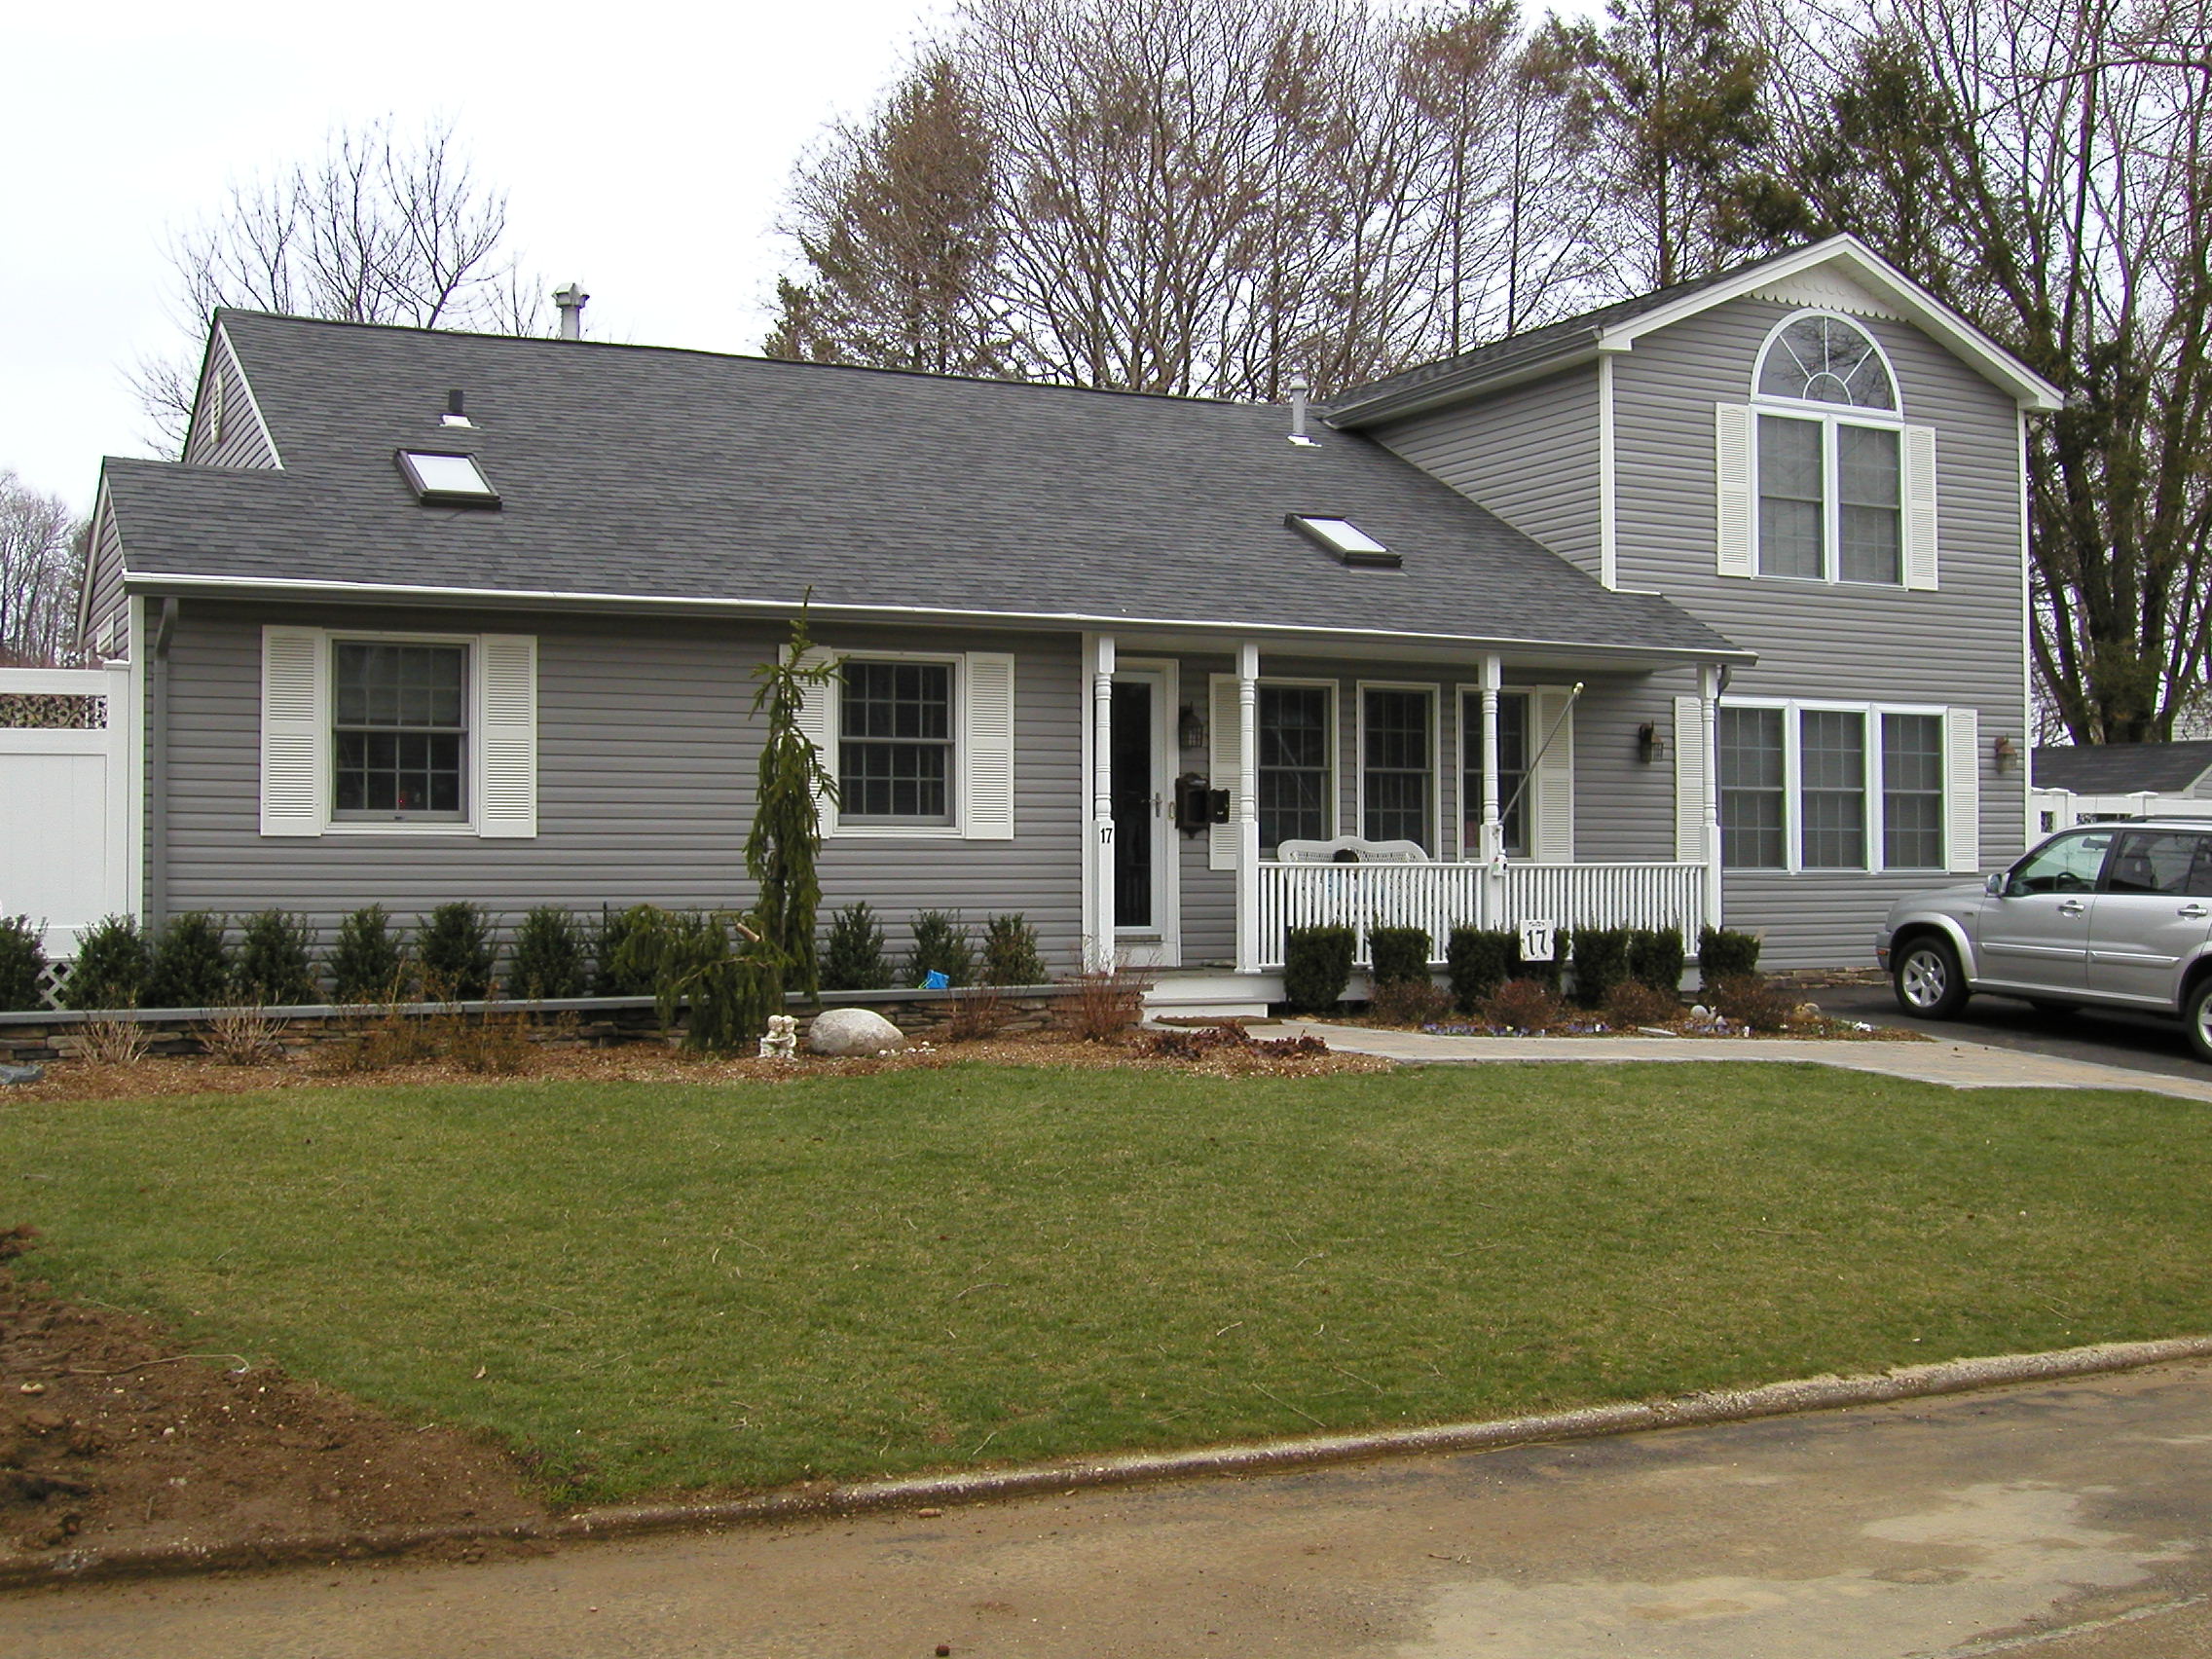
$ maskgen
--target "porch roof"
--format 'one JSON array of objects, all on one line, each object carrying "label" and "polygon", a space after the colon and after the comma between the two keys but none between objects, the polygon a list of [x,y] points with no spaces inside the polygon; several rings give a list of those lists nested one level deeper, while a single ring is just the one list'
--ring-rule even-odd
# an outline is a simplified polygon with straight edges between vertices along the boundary
[{"label": "porch roof", "polygon": [[[824,611],[1098,627],[1247,630],[1266,636],[1516,645],[1603,660],[1742,660],[1750,654],[1658,595],[1615,592],[1363,435],[1320,429],[1312,446],[1292,445],[1281,408],[797,363],[662,349],[383,328],[228,312],[219,314],[284,462],[276,471],[110,460],[105,469],[133,587],[543,604],[790,609],[808,592]],[[472,454],[502,499],[498,510],[424,505],[392,461],[403,446]],[[1284,522],[1292,513],[1348,518],[1404,558],[1399,570],[1349,568]],[[464,391],[470,427],[439,425],[452,387]]]}]

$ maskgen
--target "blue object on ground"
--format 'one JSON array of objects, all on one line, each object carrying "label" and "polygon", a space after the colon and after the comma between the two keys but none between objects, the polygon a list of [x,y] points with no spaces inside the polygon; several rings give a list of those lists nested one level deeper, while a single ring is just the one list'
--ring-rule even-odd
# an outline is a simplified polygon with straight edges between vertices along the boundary
[{"label": "blue object on ground", "polygon": [[939,990],[950,988],[950,981],[946,972],[936,970],[928,970],[922,988]]}]

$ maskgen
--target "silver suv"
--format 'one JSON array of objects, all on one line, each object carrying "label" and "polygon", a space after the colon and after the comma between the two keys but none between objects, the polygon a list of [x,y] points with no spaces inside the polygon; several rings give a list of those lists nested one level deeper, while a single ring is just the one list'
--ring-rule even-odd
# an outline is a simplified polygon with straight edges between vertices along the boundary
[{"label": "silver suv", "polygon": [[2198,1057],[2212,1061],[2212,823],[2194,820],[2138,820],[2080,827],[2052,835],[1986,883],[1938,890],[1901,900],[1893,906],[1877,939],[1877,954],[1905,1012],[1929,1018],[1951,1018],[1976,991],[2020,997],[2053,1014],[2090,1004],[2180,1015]]}]

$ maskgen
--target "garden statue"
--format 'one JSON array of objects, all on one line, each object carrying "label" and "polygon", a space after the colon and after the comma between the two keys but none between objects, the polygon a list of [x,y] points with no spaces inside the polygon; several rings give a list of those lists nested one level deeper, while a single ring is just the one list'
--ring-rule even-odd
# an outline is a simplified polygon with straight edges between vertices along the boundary
[{"label": "garden statue", "polygon": [[797,1045],[796,1018],[788,1014],[769,1015],[767,1033],[759,1041],[758,1057],[790,1060],[794,1058]]}]

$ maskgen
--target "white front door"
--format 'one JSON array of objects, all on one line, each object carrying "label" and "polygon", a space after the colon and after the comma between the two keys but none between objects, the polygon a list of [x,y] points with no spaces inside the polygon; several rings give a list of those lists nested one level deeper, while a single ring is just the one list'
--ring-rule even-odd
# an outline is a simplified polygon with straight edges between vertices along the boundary
[{"label": "white front door", "polygon": [[1133,966],[1175,966],[1179,964],[1179,887],[1171,807],[1176,682],[1175,664],[1126,665],[1113,675],[1110,759],[1114,834],[1113,849],[1114,933],[1119,959]]}]

